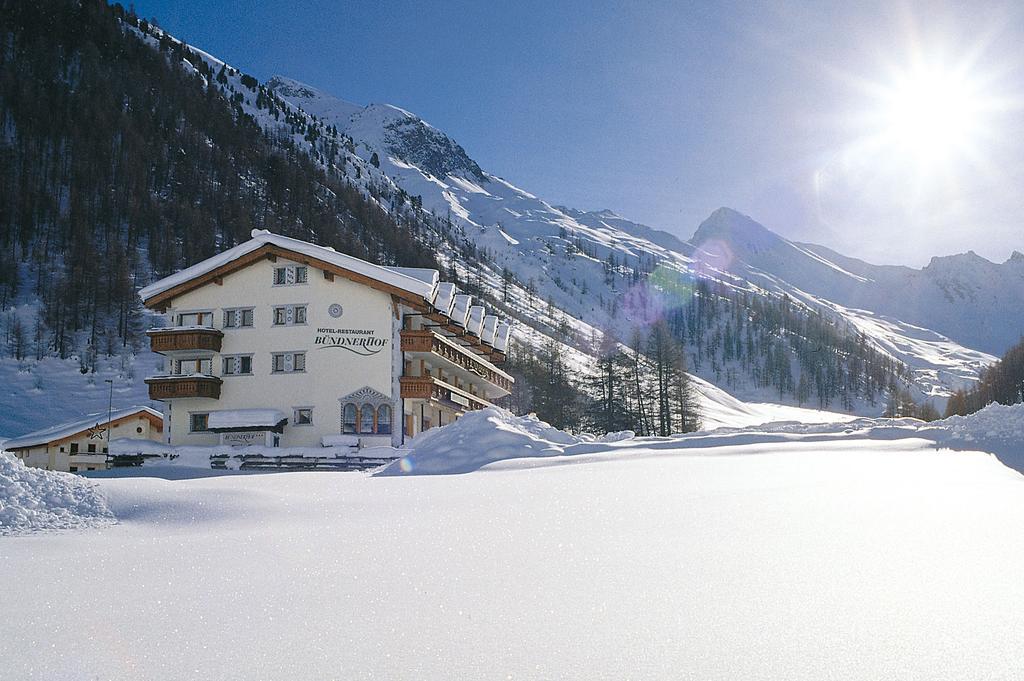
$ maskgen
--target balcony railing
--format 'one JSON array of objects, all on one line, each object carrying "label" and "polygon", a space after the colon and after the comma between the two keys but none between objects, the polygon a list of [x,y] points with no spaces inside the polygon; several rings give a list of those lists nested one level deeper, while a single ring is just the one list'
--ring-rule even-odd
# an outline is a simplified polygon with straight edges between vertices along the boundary
[{"label": "balcony railing", "polygon": [[491,365],[473,353],[465,350],[456,344],[429,330],[402,330],[400,334],[401,340],[401,351],[406,352],[421,352],[430,353],[441,358],[498,387],[507,393],[511,391],[512,381],[511,377]]},{"label": "balcony railing", "polygon": [[208,327],[168,327],[148,330],[146,334],[150,337],[151,351],[158,353],[164,353],[182,351],[198,351],[220,352],[224,333],[220,330]]},{"label": "balcony railing", "polygon": [[430,376],[402,376],[400,380],[400,395],[402,399],[425,399],[450,404],[458,408],[472,410],[494,406],[493,404],[479,397]]},{"label": "balcony railing", "polygon": [[182,398],[206,398],[219,399],[220,395],[222,380],[217,377],[205,375],[173,375],[169,376],[156,376],[144,379],[149,388],[149,397],[153,400],[162,400]]}]

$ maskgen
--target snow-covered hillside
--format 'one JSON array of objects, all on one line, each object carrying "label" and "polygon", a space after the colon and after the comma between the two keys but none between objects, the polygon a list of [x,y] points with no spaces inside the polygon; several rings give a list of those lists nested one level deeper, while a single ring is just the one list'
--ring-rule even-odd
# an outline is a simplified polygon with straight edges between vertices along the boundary
[{"label": "snow-covered hillside", "polygon": [[[611,302],[631,288],[630,269],[649,272],[659,268],[685,277],[711,279],[748,292],[779,292],[843,321],[864,334],[879,349],[906,364],[921,396],[942,398],[955,389],[973,383],[981,368],[995,359],[987,352],[1000,352],[1023,330],[999,313],[1024,305],[1024,267],[1014,258],[1004,265],[987,267],[968,256],[937,260],[922,273],[908,268],[876,267],[848,259],[845,268],[820,247],[791,243],[734,211],[723,209],[710,216],[689,242],[607,211],[589,212],[553,205],[480,168],[457,142],[408,111],[378,103],[363,108],[298,82],[277,75],[267,86],[288,102],[331,123],[353,139],[357,156],[376,165],[386,178],[423,203],[424,208],[452,219],[471,241],[493,258],[493,269],[510,271],[540,297],[582,322],[578,334],[610,329],[623,336],[643,318],[627,308],[616,308]],[[732,387],[748,398],[758,399],[758,392],[740,384]]]},{"label": "snow-covered hillside", "polygon": [[[46,588],[6,588],[0,592],[0,654],[6,679],[275,678],[782,679],[802,680],[957,679],[1009,680],[1024,677],[1024,661],[1015,653],[1024,624],[1024,593],[1015,567],[1024,560],[1024,479],[985,451],[989,423],[967,417],[958,433],[980,438],[955,452],[910,421],[818,426],[785,425],[681,438],[610,442],[584,455],[508,459],[467,474],[402,477],[314,473],[239,475],[176,481],[138,478],[96,480],[119,524],[84,531],[0,538],[0,571],[9,585],[35,584],[46,574]],[[83,586],[83,570],[110,576],[116,584]]]},{"label": "snow-covered hillside", "polygon": [[[920,270],[902,266],[875,266],[817,245],[789,241],[736,211],[721,208],[700,225],[691,241],[712,254],[719,254],[715,264],[770,290],[781,290],[808,300],[822,300],[853,310],[866,310],[899,326],[913,325],[931,330],[936,338],[943,336],[964,348],[990,353],[975,359],[1003,353],[1024,335],[1024,255],[1016,251],[1005,263],[995,264],[973,253],[933,258],[929,265]],[[948,345],[950,357],[961,351],[954,345]],[[970,364],[972,357],[961,357]]]}]

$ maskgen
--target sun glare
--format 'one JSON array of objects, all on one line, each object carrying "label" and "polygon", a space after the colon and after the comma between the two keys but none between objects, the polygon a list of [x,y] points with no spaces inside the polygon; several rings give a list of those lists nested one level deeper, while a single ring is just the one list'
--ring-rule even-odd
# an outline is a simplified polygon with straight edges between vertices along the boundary
[{"label": "sun glare", "polygon": [[892,85],[884,90],[880,115],[883,129],[882,134],[895,146],[912,154],[919,160],[925,161],[945,158],[976,143],[980,127],[981,97],[976,88],[960,74],[920,69],[898,77]]}]

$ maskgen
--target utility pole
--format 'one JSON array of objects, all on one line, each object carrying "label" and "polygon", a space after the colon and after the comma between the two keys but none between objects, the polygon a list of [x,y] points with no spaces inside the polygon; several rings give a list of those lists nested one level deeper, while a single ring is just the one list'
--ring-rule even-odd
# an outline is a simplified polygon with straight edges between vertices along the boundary
[{"label": "utility pole", "polygon": [[113,379],[107,379],[104,381],[110,385],[108,403],[108,418],[106,431],[107,449],[108,457],[110,452],[110,433],[111,427],[112,405],[112,401]]}]

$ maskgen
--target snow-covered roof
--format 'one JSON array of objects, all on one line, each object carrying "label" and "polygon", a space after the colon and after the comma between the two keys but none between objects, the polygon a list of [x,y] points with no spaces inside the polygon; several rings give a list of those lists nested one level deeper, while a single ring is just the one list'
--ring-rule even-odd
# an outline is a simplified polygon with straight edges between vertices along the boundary
[{"label": "snow-covered roof", "polygon": [[418,268],[395,268],[376,265],[354,257],[340,253],[331,248],[271,233],[265,230],[253,230],[250,240],[148,285],[139,291],[140,298],[145,301],[193,279],[209,273],[269,244],[332,264],[421,297],[429,302],[433,300],[438,276],[437,271]]},{"label": "snow-covered roof", "polygon": [[480,337],[483,342],[493,345],[495,332],[496,332],[498,324],[498,318],[494,315],[487,315],[484,317],[482,330]]},{"label": "snow-covered roof", "polygon": [[250,240],[142,288],[139,292],[140,299],[146,302],[189,281],[204,276],[265,246],[270,245],[331,264],[409,293],[429,304],[457,325],[467,328],[473,334],[481,337],[482,342],[492,344],[497,339],[493,332],[500,329],[495,319],[495,328],[484,327],[485,309],[480,305],[473,305],[472,295],[458,293],[454,283],[439,281],[439,274],[435,269],[380,266],[338,252],[331,248],[275,234],[265,230],[253,230]]},{"label": "snow-covered roof", "polygon": [[434,308],[443,314],[450,315],[456,292],[456,288],[455,284],[448,282],[442,282],[438,284],[437,293],[433,302]]},{"label": "snow-covered roof", "polygon": [[245,428],[274,428],[288,420],[283,412],[273,409],[240,409],[236,410],[223,410],[209,413],[208,427],[211,431]]},{"label": "snow-covered roof", "polygon": [[501,352],[505,352],[507,349],[511,331],[511,325],[506,321],[502,321],[498,326],[496,330],[494,339],[492,344],[495,349]]},{"label": "snow-covered roof", "polygon": [[467,294],[458,294],[454,296],[453,307],[450,316],[452,321],[461,326],[465,327],[472,301],[472,296]]},{"label": "snow-covered roof", "polygon": [[[108,421],[108,415],[105,411],[91,414],[78,420],[63,423],[7,440],[2,447],[7,450],[25,448],[42,445],[73,436],[97,425],[106,425]],[[134,406],[129,408],[117,410],[110,413],[110,423],[143,412],[162,421],[162,414],[146,406]]]},{"label": "snow-covered roof", "polygon": [[477,336],[481,336],[485,308],[480,305],[475,305],[470,308],[468,322],[467,320],[466,327],[467,331]]}]

